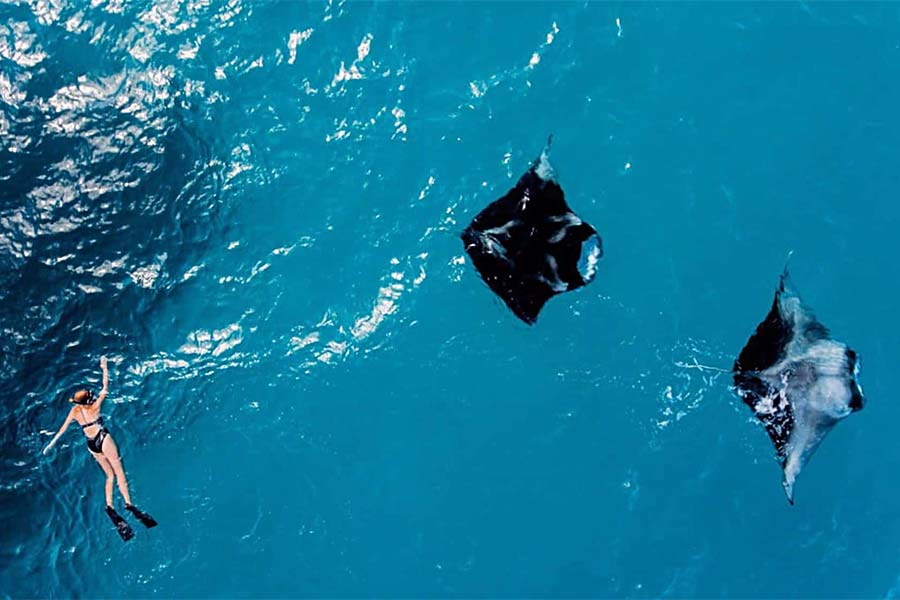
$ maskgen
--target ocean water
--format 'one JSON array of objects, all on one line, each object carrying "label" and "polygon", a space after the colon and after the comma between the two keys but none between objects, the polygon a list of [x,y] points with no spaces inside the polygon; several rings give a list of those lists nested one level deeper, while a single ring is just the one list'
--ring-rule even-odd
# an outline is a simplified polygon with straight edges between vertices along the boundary
[{"label": "ocean water", "polygon": [[[27,0],[0,4],[0,376],[4,413],[0,474],[0,597],[894,597],[900,595],[899,443],[900,407],[892,391],[900,277],[897,230],[900,225],[900,5],[833,3],[323,3],[184,0]],[[731,391],[727,370],[768,307],[788,252],[796,286],[824,322],[860,354],[867,407],[837,426],[799,477],[794,507],[787,504],[766,433]],[[458,234],[478,211],[508,189],[539,151],[554,132],[553,161],[572,208],[602,234],[606,253],[593,284],[550,301],[534,328],[520,323],[484,285],[465,256]],[[103,512],[103,478],[74,426],[46,458],[39,452],[66,415],[65,393],[84,382],[98,387],[100,355],[111,357],[111,397],[104,411],[121,451],[135,501],[161,523],[123,545]]]}]

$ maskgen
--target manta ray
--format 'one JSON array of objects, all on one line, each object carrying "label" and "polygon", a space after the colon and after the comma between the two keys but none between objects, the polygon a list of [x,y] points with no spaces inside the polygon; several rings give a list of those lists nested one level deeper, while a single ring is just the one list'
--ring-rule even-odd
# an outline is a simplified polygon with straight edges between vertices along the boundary
[{"label": "manta ray", "polygon": [[515,315],[529,325],[534,324],[544,304],[553,296],[582,287],[594,278],[598,262],[603,254],[601,239],[594,228],[574,214],[567,204],[548,158],[552,135],[541,154],[510,190],[479,213],[461,235],[466,251],[480,275],[494,293],[498,295]]},{"label": "manta ray", "polygon": [[857,378],[859,364],[856,353],[845,344],[834,340],[825,326],[821,324],[792,288],[787,267],[784,268],[770,311],[742,350],[733,367],[735,387],[743,402],[749,406],[763,424],[774,446],[783,471],[783,486],[789,502],[794,503],[793,487],[797,476],[824,438],[839,421],[863,407],[864,399]]}]

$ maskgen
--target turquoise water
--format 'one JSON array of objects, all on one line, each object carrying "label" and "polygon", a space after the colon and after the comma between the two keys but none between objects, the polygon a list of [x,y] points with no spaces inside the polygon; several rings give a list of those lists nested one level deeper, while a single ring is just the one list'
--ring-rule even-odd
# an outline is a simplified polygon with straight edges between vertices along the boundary
[{"label": "turquoise water", "polygon": [[[900,265],[897,259],[900,118],[900,7],[896,4],[316,3],[32,0],[0,5],[0,371],[5,418],[0,486],[0,596],[177,597],[367,596],[890,597],[900,595],[897,404],[890,391]],[[826,324],[860,354],[867,407],[837,426],[798,479],[794,508],[786,503],[769,439],[730,390],[728,367],[768,308],[785,258],[791,249],[794,283]],[[483,284],[465,257],[458,233],[479,210],[508,189],[553,132],[554,163],[572,208],[603,235],[605,255],[593,284],[550,301],[533,329],[521,324]],[[47,458],[39,453],[65,416],[64,392],[84,382],[99,383],[98,357],[105,352],[113,364],[108,424],[121,449],[135,501],[161,522],[123,545],[103,512],[103,478],[74,427]]]}]

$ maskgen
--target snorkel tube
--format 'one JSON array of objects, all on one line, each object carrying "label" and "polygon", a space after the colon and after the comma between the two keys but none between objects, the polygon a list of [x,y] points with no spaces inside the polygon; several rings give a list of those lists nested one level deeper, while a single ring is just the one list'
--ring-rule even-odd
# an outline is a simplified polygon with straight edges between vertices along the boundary
[{"label": "snorkel tube", "polygon": [[76,392],[73,396],[69,398],[69,402],[74,404],[85,405],[90,405],[95,401],[95,397],[93,391],[83,389]]}]

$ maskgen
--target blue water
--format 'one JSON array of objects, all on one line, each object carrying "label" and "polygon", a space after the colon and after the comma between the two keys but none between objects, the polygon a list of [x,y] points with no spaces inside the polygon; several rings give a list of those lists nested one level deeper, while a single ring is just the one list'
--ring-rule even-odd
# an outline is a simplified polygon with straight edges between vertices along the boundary
[{"label": "blue water", "polygon": [[[11,597],[309,597],[360,596],[894,597],[900,595],[898,405],[892,390],[900,281],[897,234],[900,223],[900,4],[323,3],[177,0],[24,0],[0,6],[0,373],[4,414],[0,476],[0,595]],[[767,435],[732,393],[726,370],[768,308],[783,262],[791,249],[794,283],[824,322],[861,355],[867,408],[838,425],[800,476],[790,508]],[[481,208],[507,190],[553,132],[553,160],[570,205],[604,237],[605,258],[593,284],[550,301],[533,329],[521,324],[483,284],[465,257],[458,233]],[[85,382],[97,387],[99,355],[110,356],[112,375],[108,422],[122,452],[135,501],[161,522],[123,545],[103,512],[103,478],[74,426],[47,458],[39,453],[66,414],[65,392]]]}]

